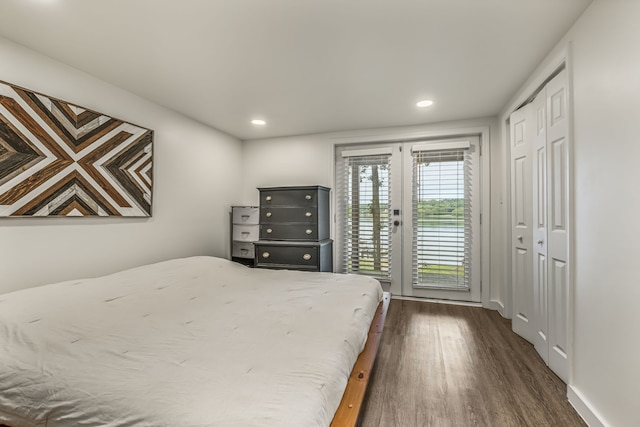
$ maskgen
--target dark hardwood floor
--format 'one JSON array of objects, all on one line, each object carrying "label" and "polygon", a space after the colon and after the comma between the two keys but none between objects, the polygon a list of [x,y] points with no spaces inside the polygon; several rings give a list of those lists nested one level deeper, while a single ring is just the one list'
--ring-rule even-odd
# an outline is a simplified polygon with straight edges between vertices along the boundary
[{"label": "dark hardwood floor", "polygon": [[481,308],[444,304],[397,300],[391,300],[377,358],[360,422],[361,427],[486,426],[582,426],[586,425],[568,402],[566,396],[566,385],[548,369],[531,344],[512,332],[510,320],[502,318],[497,312]]}]

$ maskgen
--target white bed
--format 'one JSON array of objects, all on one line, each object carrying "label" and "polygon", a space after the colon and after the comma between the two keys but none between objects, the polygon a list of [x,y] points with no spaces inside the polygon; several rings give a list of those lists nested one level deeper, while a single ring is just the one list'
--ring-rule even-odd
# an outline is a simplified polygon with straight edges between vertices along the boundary
[{"label": "white bed", "polygon": [[382,291],[377,281],[364,277],[338,274],[252,269],[215,257],[192,257],[145,266],[99,278],[64,282],[0,295],[0,423],[12,426],[261,426],[329,426],[336,410],[355,362],[364,345]]}]

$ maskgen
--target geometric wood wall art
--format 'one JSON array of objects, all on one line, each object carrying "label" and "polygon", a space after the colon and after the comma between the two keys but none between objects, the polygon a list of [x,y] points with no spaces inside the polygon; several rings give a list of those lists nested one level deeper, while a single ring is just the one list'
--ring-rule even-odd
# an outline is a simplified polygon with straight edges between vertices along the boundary
[{"label": "geometric wood wall art", "polygon": [[152,191],[153,131],[86,109],[0,81],[0,217],[69,216],[111,216],[144,217],[151,216]]}]

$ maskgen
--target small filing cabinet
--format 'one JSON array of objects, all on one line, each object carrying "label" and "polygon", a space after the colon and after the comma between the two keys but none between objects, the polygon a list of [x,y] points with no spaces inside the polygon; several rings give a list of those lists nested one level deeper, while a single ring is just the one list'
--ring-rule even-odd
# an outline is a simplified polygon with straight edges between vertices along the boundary
[{"label": "small filing cabinet", "polygon": [[332,271],[332,241],[330,237],[329,197],[330,189],[322,186],[306,186],[302,187],[276,187],[260,188],[259,241],[255,243],[256,256],[255,263],[257,267],[291,269],[315,271]]},{"label": "small filing cabinet", "polygon": [[231,248],[232,260],[247,265],[253,265],[255,261],[255,243],[259,237],[259,207],[255,206],[232,206],[231,217]]}]

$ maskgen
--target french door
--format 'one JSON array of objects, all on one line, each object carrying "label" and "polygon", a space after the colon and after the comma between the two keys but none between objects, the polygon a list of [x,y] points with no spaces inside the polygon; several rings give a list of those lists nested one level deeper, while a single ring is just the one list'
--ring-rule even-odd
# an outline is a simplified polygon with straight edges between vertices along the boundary
[{"label": "french door", "polygon": [[369,275],[376,278],[394,294],[405,296],[470,301],[480,301],[480,228],[479,137],[466,137],[453,139],[338,147],[336,151],[336,246],[338,257],[337,264],[343,272]]}]

